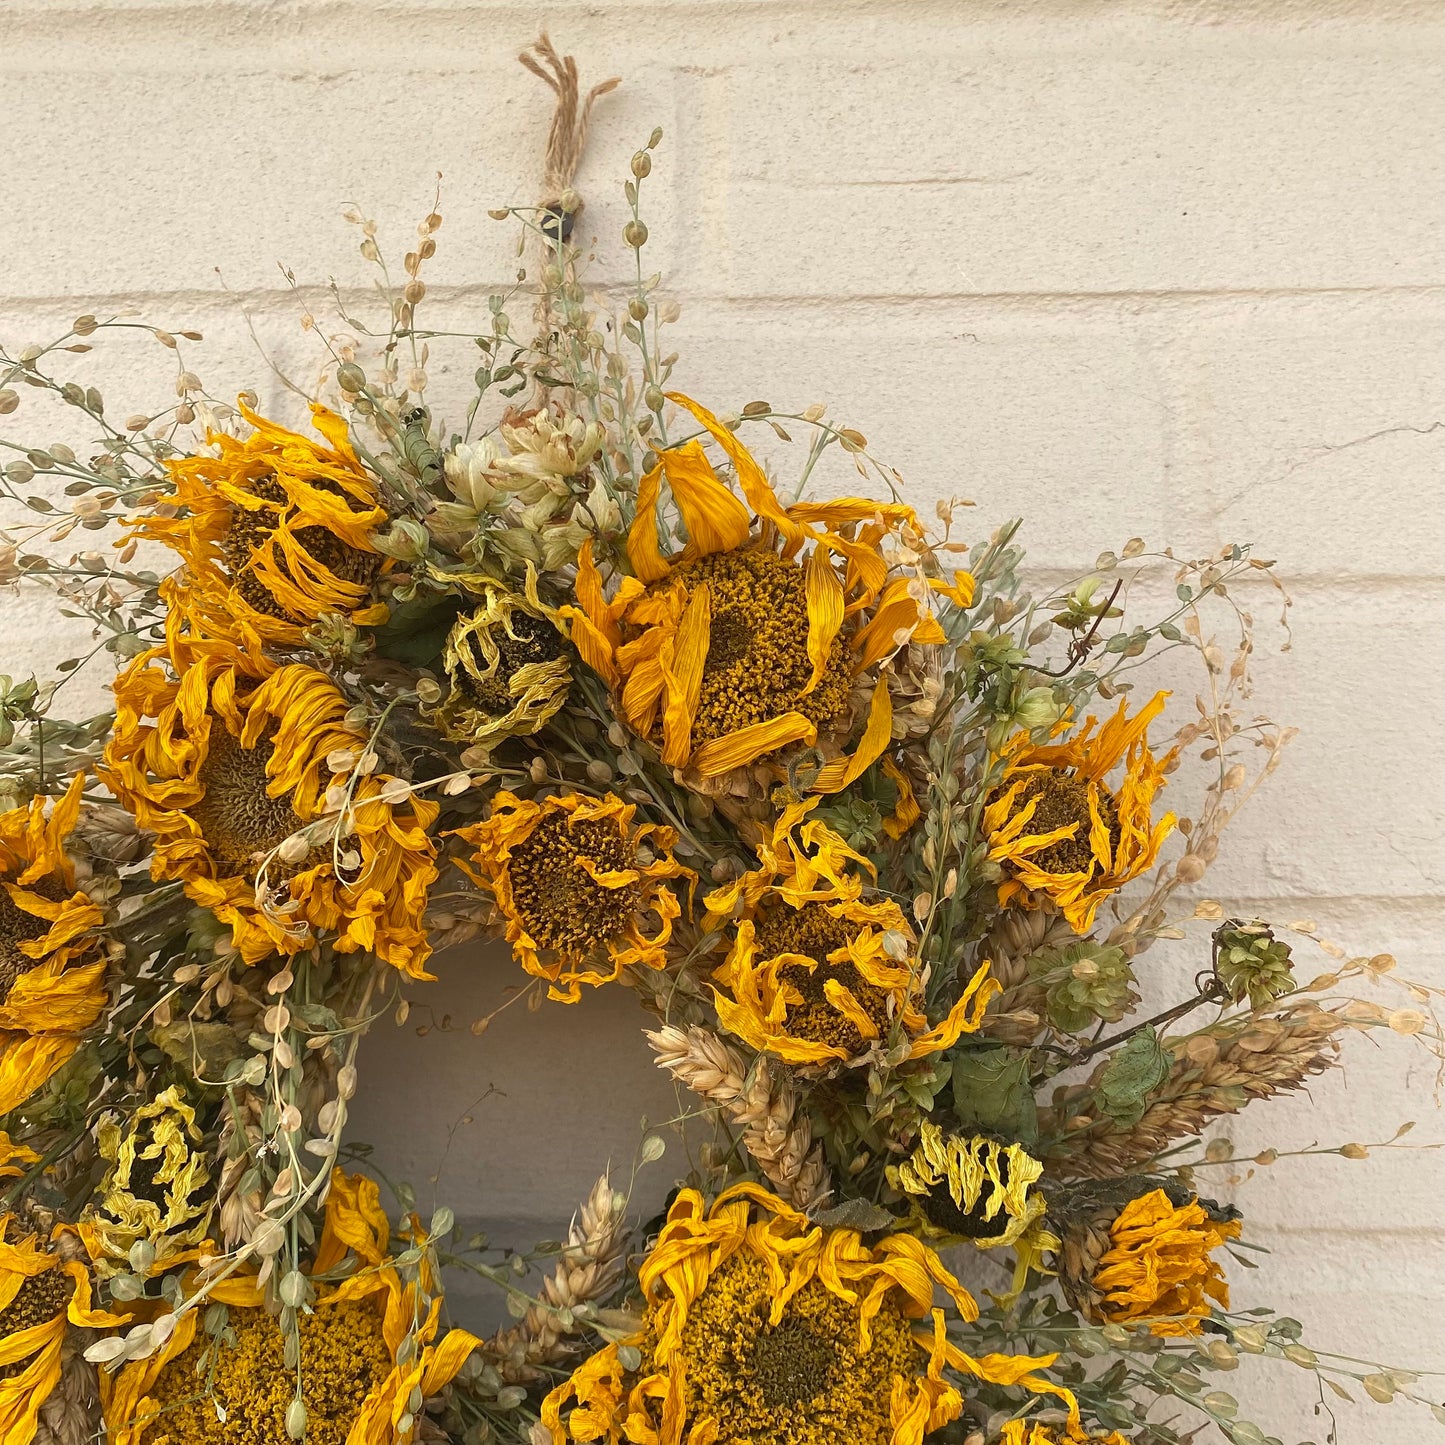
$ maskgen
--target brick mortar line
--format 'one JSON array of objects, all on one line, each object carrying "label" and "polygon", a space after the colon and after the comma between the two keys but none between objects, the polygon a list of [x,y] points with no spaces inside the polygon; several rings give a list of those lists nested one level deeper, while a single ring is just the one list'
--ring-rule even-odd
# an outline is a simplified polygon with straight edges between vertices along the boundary
[{"label": "brick mortar line", "polygon": [[[866,307],[909,321],[908,311],[935,311],[939,306],[996,308],[1001,314],[1032,313],[1047,317],[1062,308],[1111,312],[1120,307],[1210,307],[1242,302],[1398,301],[1445,300],[1445,282],[1415,285],[1238,287],[1049,291],[869,293],[834,292],[762,293],[741,297],[721,291],[665,286],[662,291],[685,305],[704,305],[745,320],[755,312],[773,312],[784,308],[816,314],[835,308],[845,311]],[[259,287],[223,292],[184,287],[165,290],[137,289],[103,292],[0,293],[0,312],[14,308],[72,306],[81,300],[99,310],[143,304],[184,304],[228,309],[285,300],[300,305],[329,302],[333,294],[327,285],[306,283],[297,287]],[[428,288],[428,306],[486,300],[491,294],[511,289],[512,279],[483,282],[443,283]],[[631,293],[628,281],[599,281],[588,289],[618,299]],[[376,297],[372,287],[341,287],[342,300],[353,304]]]}]

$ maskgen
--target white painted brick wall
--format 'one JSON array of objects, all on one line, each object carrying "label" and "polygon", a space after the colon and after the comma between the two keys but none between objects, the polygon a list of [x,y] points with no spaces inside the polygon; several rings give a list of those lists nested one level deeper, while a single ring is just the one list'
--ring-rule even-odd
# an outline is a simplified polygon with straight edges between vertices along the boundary
[{"label": "white painted brick wall", "polygon": [[[219,389],[251,387],[282,411],[288,402],[252,346],[239,308],[283,367],[307,378],[317,355],[296,320],[333,276],[350,294],[369,282],[339,208],[355,200],[400,253],[442,172],[444,226],[429,274],[433,323],[465,329],[512,270],[511,233],[485,218],[489,206],[531,200],[547,116],[544,91],[512,59],[544,20],[592,78],[621,72],[626,86],[600,107],[581,186],[591,202],[583,225],[607,240],[597,279],[617,275],[626,158],[656,122],[668,131],[649,189],[650,254],[682,301],[680,385],[716,403],[826,401],[907,475],[920,506],[957,491],[978,501],[976,532],[1022,510],[1034,563],[1053,576],[1138,533],[1188,555],[1239,537],[1277,558],[1295,596],[1293,651],[1259,653],[1259,707],[1303,730],[1274,786],[1240,822],[1207,888],[1238,908],[1313,919],[1354,952],[1394,951],[1404,972],[1443,983],[1445,739],[1445,12],[1437,0],[874,0],[670,0],[572,3],[130,0],[0,0],[0,337],[20,345],[81,311],[135,304],[160,323],[207,333],[191,364]],[[677,1106],[643,1054],[630,998],[605,993],[575,1009],[503,1016],[488,1034],[385,1032],[370,1043],[358,1121],[391,1171],[424,1180],[503,1239],[552,1234],[609,1155],[626,1172],[643,1112],[657,1122]],[[1397,1153],[1361,1165],[1332,1158],[1284,1161],[1238,1190],[1255,1236],[1274,1250],[1237,1290],[1305,1314],[1321,1346],[1421,1366],[1444,1362],[1441,1166],[1433,1153]],[[1445,1138],[1430,1072],[1408,1047],[1355,1044],[1349,1072],[1233,1129],[1240,1146],[1384,1139],[1407,1117],[1422,1141]],[[170,359],[138,341],[75,363],[122,415],[167,392]],[[514,972],[498,951],[466,950],[441,961],[442,982],[424,999],[462,1024],[497,1004]],[[32,594],[5,599],[5,671],[44,667],[74,638]],[[1245,1370],[1241,1387],[1275,1406],[1284,1438],[1322,1438],[1303,1376]],[[1398,1440],[1403,1424],[1375,1407],[1345,1414],[1347,1440]],[[457,403],[471,368],[464,351],[432,367],[437,398]],[[295,269],[301,298],[286,294],[276,263]],[[1194,966],[1177,951],[1158,976]]]}]

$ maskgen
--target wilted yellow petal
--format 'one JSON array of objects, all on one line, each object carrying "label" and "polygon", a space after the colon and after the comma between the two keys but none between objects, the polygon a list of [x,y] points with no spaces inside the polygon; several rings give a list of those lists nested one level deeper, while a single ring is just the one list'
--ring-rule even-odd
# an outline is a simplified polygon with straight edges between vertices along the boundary
[{"label": "wilted yellow petal", "polygon": [[803,694],[811,692],[824,677],[830,652],[842,625],[844,614],[844,601],[842,585],[827,553],[821,548],[815,548],[809,557],[806,566],[806,599],[809,627],[807,646],[813,670]]},{"label": "wilted yellow petal", "polygon": [[831,761],[822,768],[814,782],[811,791],[819,793],[835,793],[851,785],[883,752],[891,740],[892,708],[886,679],[880,677],[875,686],[868,719],[864,734],[851,758],[846,756]]},{"label": "wilted yellow petal", "polygon": [[742,728],[705,743],[692,754],[690,765],[704,778],[715,777],[752,762],[764,755],[792,743],[801,741],[810,745],[816,741],[816,728],[803,714],[791,711],[776,718]]},{"label": "wilted yellow petal", "polygon": [[669,392],[667,398],[690,413],[711,435],[722,448],[734,466],[741,489],[757,516],[773,522],[786,541],[793,543],[803,541],[805,529],[791,518],[779,502],[761,466],[731,431],[723,425],[711,411],[681,393]]},{"label": "wilted yellow petal", "polygon": [[694,558],[739,548],[747,539],[752,521],[747,509],[716,475],[706,457],[701,441],[694,439],[680,447],[664,451],[660,459],[671,491],[688,534],[687,557]]},{"label": "wilted yellow petal", "polygon": [[663,717],[663,762],[670,766],[681,766],[686,762],[691,749],[691,730],[700,694],[704,666],[708,650],[711,619],[711,593],[704,582],[693,590],[676,635],[671,669],[664,664],[665,694]]},{"label": "wilted yellow petal", "polygon": [[659,464],[644,475],[639,485],[635,518],[628,534],[627,547],[628,560],[634,575],[644,583],[650,583],[660,580],[668,574],[669,565],[662,555],[658,540],[658,505],[663,466]]},{"label": "wilted yellow petal", "polygon": [[885,755],[881,764],[883,772],[897,787],[899,796],[893,812],[883,823],[885,834],[894,839],[900,839],[919,818],[921,814],[910,780],[891,758]]}]

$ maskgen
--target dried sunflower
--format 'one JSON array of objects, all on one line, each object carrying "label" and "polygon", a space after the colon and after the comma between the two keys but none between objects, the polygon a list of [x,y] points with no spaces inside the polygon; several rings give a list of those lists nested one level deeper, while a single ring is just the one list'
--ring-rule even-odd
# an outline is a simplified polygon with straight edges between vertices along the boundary
[{"label": "dried sunflower", "polygon": [[[885,669],[877,671],[866,726],[852,753],[854,687],[904,642],[942,642],[943,632],[903,576],[892,578],[879,546],[884,538],[915,522],[911,508],[856,498],[782,506],[757,461],[714,415],[682,394],[668,396],[696,418],[726,454],[748,506],[717,476],[698,439],[662,451],[657,466],[643,478],[626,549],[631,570],[608,601],[588,543],[580,551],[575,606],[562,609],[582,658],[614,688],[620,714],[635,733],[658,743],[663,761],[703,785],[794,744],[814,745],[833,755],[811,784],[820,793],[845,788],[879,757],[890,740],[892,708]],[[658,542],[658,512],[664,478],[688,536],[684,550],[664,558]]]},{"label": "dried sunflower", "polygon": [[206,632],[231,638],[255,660],[267,645],[296,646],[323,614],[340,614],[358,626],[384,621],[388,609],[372,601],[372,588],[385,560],[371,539],[388,517],[349,440],[345,419],[313,403],[312,419],[326,446],[265,420],[241,402],[239,411],[254,430],[243,442],[219,432],[207,435],[217,454],[193,456],[166,463],[174,491],[133,524],[134,535],[170,545],[184,561],[184,577],[167,589],[170,604],[203,619]]},{"label": "dried sunflower", "polygon": [[1161,1188],[1128,1202],[1110,1226],[1110,1244],[1093,1275],[1092,1286],[1103,1294],[1102,1314],[1112,1324],[1150,1318],[1150,1332],[1160,1337],[1199,1334],[1200,1321],[1210,1313],[1210,1299],[1227,1308],[1230,1293],[1221,1268],[1212,1256],[1213,1250],[1241,1233],[1240,1220],[1215,1216],[1197,1197],[1179,1206]]},{"label": "dried sunflower", "polygon": [[921,1125],[918,1143],[907,1161],[887,1168],[888,1181],[910,1202],[910,1221],[924,1236],[952,1245],[967,1240],[982,1248],[1013,1244],[1044,1214],[1045,1202],[1032,1187],[1042,1174],[1042,1164],[1018,1145],[980,1135],[947,1134],[936,1124],[925,1120]]},{"label": "dried sunflower", "polygon": [[[338,1171],[333,1174],[324,1228],[310,1272],[317,1295],[314,1310],[300,1314],[301,1368],[284,1364],[282,1335],[276,1322],[262,1307],[263,1293],[252,1279],[230,1278],[212,1288],[210,1299],[228,1306],[232,1345],[198,1333],[197,1310],[181,1315],[174,1334],[158,1354],[101,1376],[102,1407],[112,1445],[291,1445],[285,1422],[300,1379],[306,1416],[306,1440],[314,1445],[406,1445],[421,1422],[409,1404],[416,1390],[424,1400],[451,1380],[480,1341],[458,1328],[437,1339],[441,1299],[424,1299],[415,1283],[404,1283],[390,1259],[390,1229],[374,1182]],[[320,1278],[345,1266],[356,1272],[333,1286]],[[428,1296],[435,1282],[423,1280]]]},{"label": "dried sunflower", "polygon": [[1150,1189],[1147,1179],[1133,1177],[1079,1187],[1077,1199],[1060,1195],[1058,1217],[1063,1226],[1057,1248],[1057,1273],[1065,1293],[1075,1308],[1095,1323],[1130,1323],[1146,1319],[1153,1335],[1178,1336],[1197,1334],[1214,1301],[1228,1308],[1228,1286],[1212,1252],[1226,1241],[1240,1236],[1241,1224],[1232,1214],[1196,1197],[1184,1186],[1169,1181]]},{"label": "dried sunflower", "polygon": [[105,758],[104,780],[141,826],[155,833],[153,877],[183,879],[187,894],[231,929],[234,945],[249,964],[275,953],[295,955],[325,932],[339,952],[366,950],[413,977],[422,978],[430,949],[422,924],[427,892],[436,875],[434,844],[426,832],[439,810],[381,773],[350,777],[349,795],[337,811],[328,807],[332,754],[363,755],[368,738],[344,724],[350,703],[325,674],[301,664],[282,666],[260,681],[243,674],[225,644],[184,648],[174,663],[154,652],[139,659],[114,684],[118,718]]},{"label": "dried sunflower", "polygon": [[999,1445],[1130,1445],[1128,1439],[1117,1432],[1092,1434],[1071,1422],[1062,1430],[1030,1420],[1010,1420],[1003,1425],[999,1439]]},{"label": "dried sunflower", "polygon": [[[1002,865],[1005,876],[999,888],[999,903],[1032,908],[1046,901],[1058,909],[1077,933],[1087,933],[1101,904],[1125,884],[1149,870],[1176,820],[1172,812],[1153,823],[1152,806],[1169,759],[1157,762],[1146,742],[1147,727],[1162,712],[1168,694],[1161,692],[1134,718],[1127,717],[1125,700],[1098,732],[1093,717],[1068,741],[1035,746],[1023,732],[1006,748],[1007,765],[1001,784],[986,806],[982,821],[991,860]],[[1122,760],[1124,776],[1113,787],[1104,780]]]},{"label": "dried sunflower", "polygon": [[998,986],[981,967],[945,1019],[933,1028],[921,1007],[925,980],[908,952],[913,936],[898,906],[889,900],[862,902],[863,879],[848,867],[851,861],[872,868],[820,819],[810,816],[819,799],[811,798],[786,808],[758,846],[760,866],[705,898],[711,924],[734,917],[727,957],[715,971],[714,1002],[722,1026],[752,1046],[795,1064],[862,1063],[901,1043],[911,1059],[948,1049],[962,1033],[975,1031]]},{"label": "dried sunflower", "polygon": [[39,1412],[61,1380],[67,1335],[70,1328],[112,1328],[126,1321],[93,1307],[90,1275],[79,1259],[68,1260],[35,1235],[11,1239],[16,1222],[13,1215],[0,1216],[0,1440],[7,1445],[30,1445],[36,1434]]},{"label": "dried sunflower", "polygon": [[[582,984],[598,986],[615,980],[625,966],[660,969],[681,905],[669,881],[696,877],[673,858],[674,830],[657,824],[633,826],[636,808],[610,793],[599,799],[572,793],[532,802],[504,790],[496,795],[490,817],[457,833],[477,849],[473,861],[461,864],[471,877],[490,892],[506,922],[506,937],[527,973],[550,982],[549,997],[569,1003],[580,1000]],[[655,933],[643,932],[648,913],[657,918]]]},{"label": "dried sunflower", "polygon": [[967,1356],[947,1339],[943,1310],[933,1308],[934,1286],[942,1286],[965,1322],[977,1319],[977,1305],[932,1250],[910,1235],[895,1235],[870,1248],[853,1229],[824,1229],[762,1188],[744,1183],[723,1193],[709,1210],[696,1190],[681,1190],[638,1277],[648,1306],[642,1328],[631,1340],[604,1347],[545,1398],[541,1420],[554,1445],[575,1441],[638,1445],[745,1445],[762,1440],[802,1445],[914,1445],[961,1414],[964,1397],[943,1375],[950,1368],[981,1380],[1060,1395],[1075,1414],[1074,1397],[1037,1374],[1058,1356]]},{"label": "dried sunflower", "polygon": [[[207,1236],[215,1201],[207,1155],[193,1109],[174,1086],[132,1112],[123,1123],[113,1114],[103,1118],[96,1129],[99,1153],[108,1167],[94,1202],[83,1217],[80,1233],[102,1279],[120,1271],[158,1274],[195,1258]],[[132,1247],[142,1241],[153,1249],[153,1265],[140,1271],[129,1258]]]},{"label": "dried sunflower", "polygon": [[74,1054],[85,1031],[94,1025],[107,1003],[106,960],[97,931],[105,919],[102,910],[76,886],[74,868],[64,844],[79,818],[86,778],[78,774],[47,814],[44,797],[0,815],[0,1116],[14,1109],[40,1089]]},{"label": "dried sunflower", "polygon": [[488,748],[508,737],[532,735],[545,725],[566,702],[572,678],[568,644],[555,611],[542,603],[537,593],[535,569],[528,567],[524,596],[518,596],[502,584],[483,578],[467,584],[480,595],[480,604],[460,615],[448,634],[443,652],[443,665],[450,684],[449,692],[431,715],[445,737],[470,746]]}]

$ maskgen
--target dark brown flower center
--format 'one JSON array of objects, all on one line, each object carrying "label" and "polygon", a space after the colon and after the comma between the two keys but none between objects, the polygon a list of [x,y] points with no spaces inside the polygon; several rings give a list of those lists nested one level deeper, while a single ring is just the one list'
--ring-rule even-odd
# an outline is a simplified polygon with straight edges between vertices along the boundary
[{"label": "dark brown flower center", "polygon": [[218,865],[237,874],[251,873],[262,858],[303,825],[288,796],[274,797],[267,792],[268,768],[274,749],[269,739],[260,739],[253,748],[245,748],[214,715],[211,721],[206,757],[197,774],[205,793],[189,810]]},{"label": "dark brown flower center", "polygon": [[806,1403],[830,1389],[837,1368],[838,1351],[835,1345],[818,1335],[798,1318],[786,1317],[777,1325],[764,1328],[756,1337],[751,1364],[751,1375],[765,1405],[770,1409]]},{"label": "dark brown flower center", "polygon": [[887,992],[864,980],[851,961],[828,962],[828,955],[848,943],[858,933],[858,926],[831,914],[825,904],[814,902],[795,909],[783,903],[762,909],[754,923],[758,959],[766,960],[787,952],[816,960],[818,966],[810,970],[802,965],[785,965],[778,976],[802,995],[803,1002],[788,1007],[786,1030],[793,1037],[842,1049],[852,1058],[863,1052],[868,1044],[858,1027],[826,997],[826,984],[834,980],[848,990],[881,1034],[889,1027]]},{"label": "dark brown flower center", "polygon": [[[1088,781],[1071,773],[1051,771],[1038,775],[1027,784],[1018,799],[1018,807],[1035,800],[1035,811],[1027,827],[1031,834],[1047,833],[1072,824],[1076,824],[1075,833],[1031,855],[1030,862],[1045,872],[1059,874],[1087,872],[1094,858],[1090,837],[1092,826]],[[1117,807],[1110,791],[1100,783],[1097,787],[1097,803],[1102,818],[1109,831],[1111,854],[1117,849],[1120,836]]]},{"label": "dark brown flower center", "polygon": [[[21,1331],[51,1322],[66,1310],[75,1288],[75,1280],[62,1269],[53,1268],[40,1274],[28,1276],[23,1280],[15,1297],[0,1313],[0,1340],[4,1340]],[[26,1370],[34,1362],[32,1356],[6,1365],[0,1365],[0,1380],[10,1379]]]},{"label": "dark brown flower center", "polygon": [[506,618],[492,625],[489,636],[497,651],[496,665],[488,675],[489,660],[472,632],[458,635],[459,650],[465,648],[466,656],[448,670],[456,687],[488,713],[499,715],[509,713],[517,701],[510,691],[510,681],[523,666],[554,661],[563,656],[566,645],[564,638],[548,620],[514,608]]},{"label": "dark brown flower center", "polygon": [[[954,1201],[947,1180],[942,1180],[931,1188],[927,1194],[917,1197],[918,1207],[932,1225],[962,1238],[985,1239],[1004,1234],[1012,1220],[1006,1209],[995,1213],[991,1220],[984,1217],[985,1207],[996,1196],[992,1186],[986,1183],[973,1207],[962,1207]],[[1007,1153],[1000,1153],[998,1160],[1000,1183],[997,1193],[1006,1190],[1010,1179],[1011,1161]]]},{"label": "dark brown flower center", "polygon": [[[289,497],[273,475],[251,481],[250,492],[272,505],[251,509],[233,505],[230,523],[220,545],[229,572],[240,595],[256,612],[282,620],[313,621],[311,617],[298,618],[284,607],[255,572],[252,559],[265,548],[290,506]],[[381,561],[380,555],[355,549],[321,524],[296,528],[293,539],[310,557],[341,580],[365,586],[374,579]],[[316,478],[310,485],[345,499],[345,493],[333,482]],[[275,554],[276,568],[292,581],[296,580],[283,555]]]},{"label": "dark brown flower center", "polygon": [[798,563],[765,549],[718,553],[677,567],[673,573],[689,591],[706,581],[712,602],[709,642],[692,734],[694,746],[740,728],[773,719],[794,710],[822,728],[835,724],[846,711],[851,687],[848,648],[841,635],[833,641],[822,680],[811,692],[804,692],[813,672],[807,649],[809,626],[804,568]]},{"label": "dark brown flower center", "polygon": [[639,881],[610,889],[596,882],[579,860],[587,857],[601,873],[636,868],[636,850],[615,819],[577,819],[561,811],[550,811],[540,816],[528,837],[511,851],[509,869],[514,902],[521,920],[539,946],[573,954],[586,953],[621,936],[633,919],[643,896]]},{"label": "dark brown flower center", "polygon": [[[33,914],[15,902],[7,888],[0,886],[0,1005],[5,1002],[18,979],[36,968],[41,961],[25,954],[18,945],[44,937],[50,930],[51,922]],[[52,873],[26,886],[26,890],[58,903],[67,896],[62,880]]]}]

